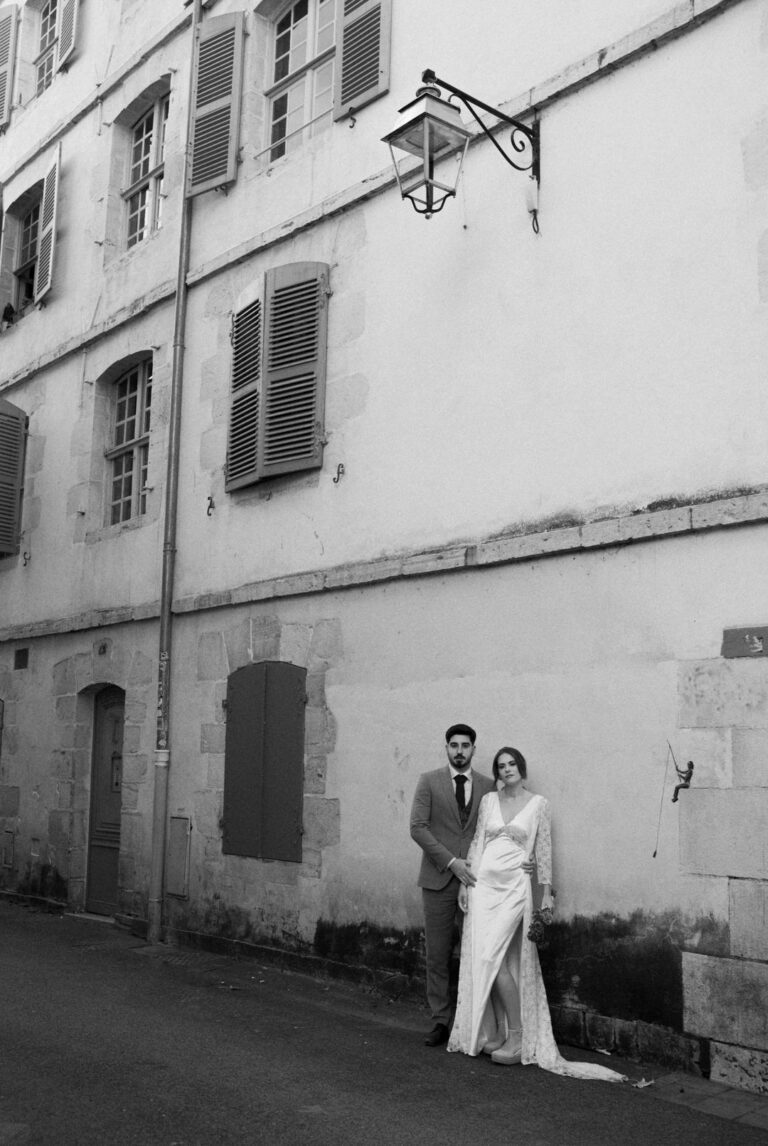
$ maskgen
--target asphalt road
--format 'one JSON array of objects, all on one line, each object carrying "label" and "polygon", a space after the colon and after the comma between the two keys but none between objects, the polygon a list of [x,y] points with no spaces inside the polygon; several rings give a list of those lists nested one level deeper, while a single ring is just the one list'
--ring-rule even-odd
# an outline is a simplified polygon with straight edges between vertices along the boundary
[{"label": "asphalt road", "polygon": [[[389,1001],[355,986],[314,979],[269,966],[154,946],[108,924],[39,912],[0,899],[0,1146],[212,1146],[242,1144],[285,1146],[591,1146],[617,1142],[625,1146],[767,1146],[767,1133],[662,1101],[649,1089],[559,1078],[533,1067],[497,1067],[485,1055],[475,1060],[422,1046],[426,1017],[413,1003]],[[653,1077],[654,1069],[591,1055],[591,1059],[629,1070],[632,1080]],[[589,1057],[563,1048],[568,1057]]]}]

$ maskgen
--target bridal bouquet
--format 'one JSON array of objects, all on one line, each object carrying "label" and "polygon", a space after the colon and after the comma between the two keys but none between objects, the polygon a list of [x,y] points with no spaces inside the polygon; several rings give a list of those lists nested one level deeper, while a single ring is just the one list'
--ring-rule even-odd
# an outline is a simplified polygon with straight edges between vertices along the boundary
[{"label": "bridal bouquet", "polygon": [[549,939],[548,930],[553,921],[553,913],[551,907],[548,907],[534,911],[527,935],[528,940],[532,941],[541,949],[546,948],[549,944]]}]

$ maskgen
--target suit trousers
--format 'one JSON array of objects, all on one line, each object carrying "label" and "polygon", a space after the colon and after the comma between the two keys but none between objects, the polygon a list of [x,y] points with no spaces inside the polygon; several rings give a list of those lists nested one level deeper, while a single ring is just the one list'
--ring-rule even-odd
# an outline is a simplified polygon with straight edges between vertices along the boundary
[{"label": "suit trousers", "polygon": [[451,959],[458,925],[459,929],[463,917],[458,908],[458,893],[461,882],[453,876],[445,887],[437,890],[422,888],[426,944],[426,987],[427,999],[433,1021],[449,1026],[453,1009],[450,987]]}]

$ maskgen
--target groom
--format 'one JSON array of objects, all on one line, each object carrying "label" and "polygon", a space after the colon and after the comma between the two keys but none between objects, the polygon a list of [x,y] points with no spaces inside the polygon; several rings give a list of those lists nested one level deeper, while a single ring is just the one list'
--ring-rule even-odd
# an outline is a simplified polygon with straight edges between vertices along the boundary
[{"label": "groom", "polygon": [[483,796],[496,787],[489,777],[471,770],[471,762],[475,749],[476,731],[466,724],[454,724],[445,733],[448,765],[420,775],[411,810],[410,835],[423,851],[418,881],[422,893],[425,924],[427,997],[434,1025],[424,1042],[429,1046],[438,1046],[448,1040],[451,1011],[449,980],[457,913],[458,890],[461,884],[472,886],[477,881],[465,859],[475,831],[479,803]]}]

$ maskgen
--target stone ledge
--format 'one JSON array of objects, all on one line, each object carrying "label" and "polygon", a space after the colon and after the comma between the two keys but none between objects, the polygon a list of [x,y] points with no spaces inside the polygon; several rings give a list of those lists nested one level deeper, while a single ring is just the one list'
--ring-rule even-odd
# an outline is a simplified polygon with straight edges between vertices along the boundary
[{"label": "stone ledge", "polygon": [[[445,574],[449,572],[542,559],[570,554],[660,541],[676,536],[768,522],[768,491],[762,490],[702,502],[627,513],[574,525],[572,520],[557,526],[543,521],[509,534],[470,543],[398,555],[248,583],[230,589],[180,598],[174,604],[174,614],[193,613],[280,598],[330,592],[412,577]],[[0,643],[35,638],[159,618],[158,601],[132,607],[97,610],[84,614],[6,627],[0,631]]]},{"label": "stone ledge", "polygon": [[331,591],[411,577],[528,561],[599,549],[646,543],[681,535],[768,521],[768,490],[738,496],[635,513],[629,513],[576,525],[570,522],[560,527],[535,528],[464,545],[335,567],[322,571],[292,575],[238,587],[229,592],[184,598],[175,602],[174,613],[181,614],[226,604],[242,604],[288,596]]}]

